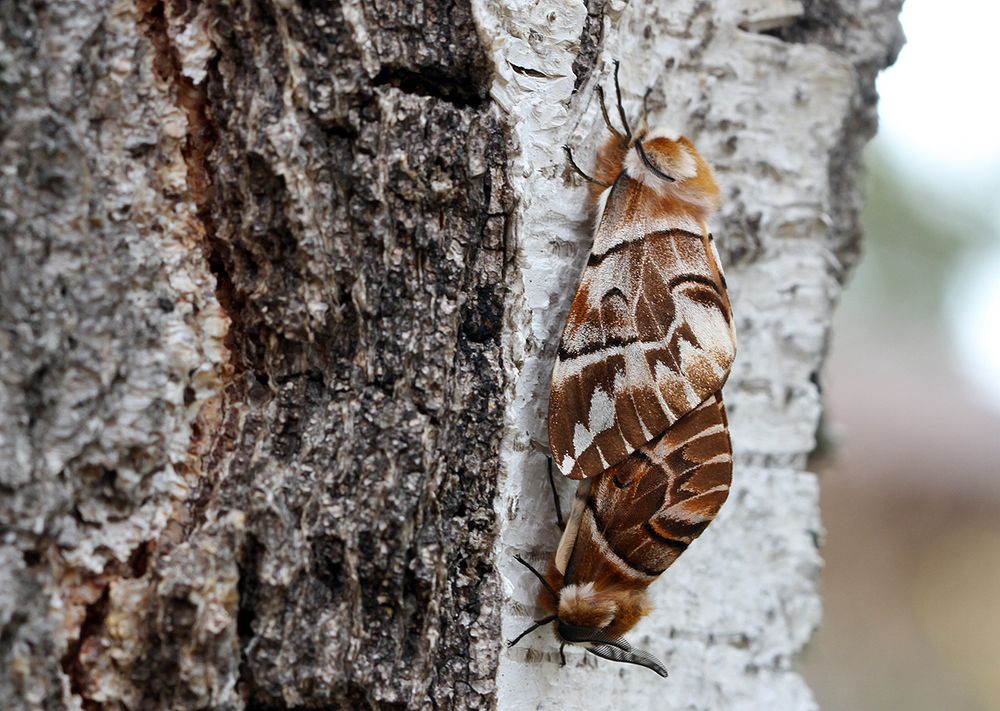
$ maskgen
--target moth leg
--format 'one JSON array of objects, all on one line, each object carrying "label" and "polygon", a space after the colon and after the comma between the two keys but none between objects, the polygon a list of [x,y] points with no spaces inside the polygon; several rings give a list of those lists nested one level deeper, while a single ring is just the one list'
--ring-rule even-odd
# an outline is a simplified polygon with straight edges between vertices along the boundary
[{"label": "moth leg", "polygon": [[535,620],[533,624],[526,629],[515,638],[507,642],[508,649],[515,646],[521,639],[543,625],[550,623],[556,620],[557,616],[555,614],[539,620]]},{"label": "moth leg", "polygon": [[596,179],[584,172],[575,161],[572,155],[572,151],[568,145],[564,145],[563,148],[573,169],[587,181],[593,183],[606,187],[611,187],[610,184]]},{"label": "moth leg", "polygon": [[561,661],[560,668],[565,667],[567,662],[564,653],[565,643],[560,644],[559,652]]},{"label": "moth leg", "polygon": [[606,105],[605,94],[602,86],[598,84],[596,88],[596,91],[599,97],[602,117],[607,128],[611,133],[623,143],[627,143],[627,139],[612,124],[610,120]]},{"label": "moth leg", "polygon": [[617,106],[622,123],[625,130],[625,137],[628,142],[632,139],[632,134],[627,121],[626,113],[623,106],[622,94],[619,81],[619,72],[620,62],[616,59],[614,62],[614,81],[617,97]]},{"label": "moth leg", "polygon": [[559,598],[558,592],[556,592],[542,574],[538,572],[535,568],[528,563],[519,555],[515,555],[514,558],[523,565],[540,581],[543,586],[553,597],[557,602]]},{"label": "moth leg", "polygon": [[552,471],[552,460],[550,456],[548,459],[548,478],[553,498],[557,521],[560,530],[565,530],[565,521],[561,509],[560,500]]}]

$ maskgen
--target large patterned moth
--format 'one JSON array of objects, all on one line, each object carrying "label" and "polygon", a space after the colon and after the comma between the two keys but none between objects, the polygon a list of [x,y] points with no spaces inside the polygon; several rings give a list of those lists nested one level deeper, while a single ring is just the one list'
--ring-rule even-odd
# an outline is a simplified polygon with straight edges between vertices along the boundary
[{"label": "large patterned moth", "polygon": [[666,668],[654,657],[633,647],[621,637],[650,610],[646,589],[713,520],[728,495],[732,468],[732,450],[721,392],[735,355],[735,339],[726,284],[707,221],[720,204],[720,191],[711,169],[686,136],[664,128],[631,132],[622,103],[616,61],[614,79],[623,133],[612,126],[599,88],[602,113],[611,136],[598,153],[593,177],[580,170],[567,147],[570,164],[589,182],[596,215],[593,246],[563,332],[553,372],[549,410],[549,441],[552,458],[564,475],[581,480],[557,550],[544,576],[518,557],[542,582],[538,604],[550,612],[509,644],[542,625],[554,622],[560,644],[578,644],[599,657],[645,666],[666,677]]}]

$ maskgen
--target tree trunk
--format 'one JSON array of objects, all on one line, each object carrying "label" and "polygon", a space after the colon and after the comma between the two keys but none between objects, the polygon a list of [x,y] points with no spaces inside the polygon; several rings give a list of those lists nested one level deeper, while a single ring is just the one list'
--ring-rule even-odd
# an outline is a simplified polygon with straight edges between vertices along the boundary
[{"label": "tree trunk", "polygon": [[[791,663],[819,620],[817,482],[804,470],[820,416],[819,376],[833,305],[859,248],[857,170],[860,149],[874,129],[874,77],[899,48],[898,1],[775,0],[588,1],[361,2],[121,0],[117,2],[0,3],[0,218],[0,696],[11,709],[442,708],[601,708],[633,701],[641,708],[807,709],[815,705]],[[718,522],[653,588],[660,607],[632,635],[671,667],[671,680],[571,653],[563,670],[551,636],[538,634],[508,652],[502,642],[532,615],[535,583],[511,562],[516,551],[541,560],[557,542],[541,449],[551,356],[590,241],[582,188],[566,169],[560,146],[571,142],[585,164],[603,133],[594,87],[607,79],[608,58],[620,58],[628,111],[634,116],[648,86],[653,123],[677,124],[716,166],[727,204],[714,227],[728,271],[741,351],[726,393],[737,456],[733,493]]]}]

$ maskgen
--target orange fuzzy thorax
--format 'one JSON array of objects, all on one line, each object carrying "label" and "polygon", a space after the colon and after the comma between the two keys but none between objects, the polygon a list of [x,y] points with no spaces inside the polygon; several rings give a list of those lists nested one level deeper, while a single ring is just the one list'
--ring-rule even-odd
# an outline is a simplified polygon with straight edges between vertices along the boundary
[{"label": "orange fuzzy thorax", "polygon": [[[636,202],[642,205],[645,214],[634,217],[686,214],[703,222],[718,209],[721,199],[721,192],[711,167],[701,156],[688,138],[679,135],[676,139],[658,135],[659,131],[655,130],[633,140],[627,147],[620,138],[613,136],[608,139],[597,154],[594,169],[594,179],[612,185],[626,169],[627,163],[631,162],[634,170],[642,171],[637,189],[643,194]],[[640,141],[647,157],[662,170],[676,180],[672,184],[653,174],[640,164],[636,151],[636,140]],[[597,209],[601,194],[607,189],[596,183],[589,183],[591,206]]]},{"label": "orange fuzzy thorax", "polygon": [[[624,168],[624,159],[626,148],[618,137],[610,136],[596,155],[593,171],[593,176],[596,180],[610,185],[614,183]],[[588,186],[591,207],[596,208],[601,194],[605,191],[605,187],[593,181]]]},{"label": "orange fuzzy thorax", "polygon": [[629,631],[650,609],[644,590],[622,588],[598,589],[595,583],[590,582],[564,587],[560,592],[559,619],[572,625],[606,630],[611,635],[620,636]]},{"label": "orange fuzzy thorax", "polygon": [[652,609],[645,592],[647,585],[638,584],[619,575],[613,566],[605,567],[605,574],[584,582],[564,585],[564,578],[556,566],[554,555],[545,576],[548,583],[559,595],[557,600],[543,587],[539,592],[538,605],[549,613],[558,615],[560,620],[576,626],[604,629],[612,635],[621,636],[633,628],[642,617],[649,613]]}]

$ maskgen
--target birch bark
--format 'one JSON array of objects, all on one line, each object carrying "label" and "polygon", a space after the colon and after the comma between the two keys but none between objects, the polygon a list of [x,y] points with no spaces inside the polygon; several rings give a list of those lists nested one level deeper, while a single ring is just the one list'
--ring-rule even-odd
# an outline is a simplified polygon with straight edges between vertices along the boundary
[{"label": "birch bark", "polygon": [[[652,588],[658,609],[633,632],[636,644],[660,657],[673,672],[667,684],[643,669],[616,669],[582,652],[568,652],[568,668],[558,671],[558,646],[546,629],[502,657],[497,691],[501,708],[815,709],[816,704],[793,662],[820,621],[818,481],[806,468],[821,415],[821,374],[834,306],[859,251],[859,152],[875,129],[874,75],[891,61],[901,44],[897,2],[801,3],[793,0],[648,3],[610,1],[601,5],[600,50],[580,77],[577,35],[594,21],[578,3],[499,3],[481,0],[477,14],[498,72],[491,93],[508,115],[512,130],[511,186],[519,201],[512,218],[519,275],[512,285],[505,352],[514,394],[506,414],[498,560],[504,585],[503,631],[510,638],[539,613],[533,602],[537,583],[512,557],[519,552],[541,564],[558,538],[547,490],[544,451],[548,379],[562,325],[591,241],[582,185],[568,177],[560,146],[570,143],[583,166],[606,135],[594,86],[601,82],[611,97],[609,58],[619,58],[627,112],[637,121],[644,92],[650,88],[650,125],[666,124],[684,131],[715,166],[725,201],[713,227],[726,267],[739,341],[737,362],[725,390],[734,444],[734,489],[718,520]],[[562,491],[566,511],[573,486]]]},{"label": "birch bark", "polygon": [[[835,300],[858,253],[857,157],[874,128],[874,77],[898,49],[897,2],[539,0],[535,2],[204,2],[110,0],[0,5],[0,694],[11,709],[474,708],[607,708],[627,702],[670,708],[812,708],[811,696],[791,665],[818,620],[817,482],[805,469],[820,413],[819,374]],[[715,229],[728,271],[742,350],[726,394],[737,452],[736,488],[723,516],[656,586],[659,610],[639,628],[636,641],[665,659],[672,680],[574,655],[560,671],[551,638],[538,635],[509,653],[502,644],[530,614],[535,584],[511,563],[517,551],[540,559],[557,541],[540,452],[551,355],[589,243],[582,189],[565,169],[560,146],[572,142],[584,163],[602,133],[594,92],[612,57],[621,59],[628,111],[651,86],[652,119],[681,127],[716,165],[727,199]]]}]

